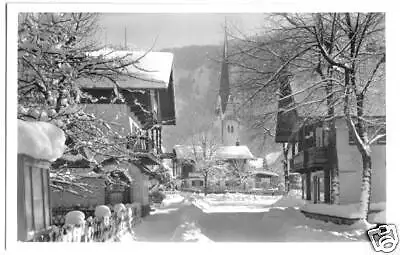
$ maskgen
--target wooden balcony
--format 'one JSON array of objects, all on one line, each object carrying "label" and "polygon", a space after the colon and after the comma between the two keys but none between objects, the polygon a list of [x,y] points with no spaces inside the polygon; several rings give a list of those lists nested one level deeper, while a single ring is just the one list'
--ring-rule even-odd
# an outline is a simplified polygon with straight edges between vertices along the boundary
[{"label": "wooden balcony", "polygon": [[128,149],[134,152],[147,153],[160,154],[162,153],[161,140],[161,128],[156,128],[151,130],[147,130],[143,136],[143,134],[139,136],[130,136],[128,137],[127,148]]},{"label": "wooden balcony", "polygon": [[322,168],[325,166],[328,161],[327,149],[324,147],[313,147],[300,152],[294,156],[293,161],[293,168],[292,168],[294,172],[302,172],[315,169]]},{"label": "wooden balcony", "polygon": [[147,153],[152,151],[152,144],[153,144],[152,140],[148,137],[140,137],[136,138],[132,138],[128,143],[127,147],[134,152],[138,152]]}]

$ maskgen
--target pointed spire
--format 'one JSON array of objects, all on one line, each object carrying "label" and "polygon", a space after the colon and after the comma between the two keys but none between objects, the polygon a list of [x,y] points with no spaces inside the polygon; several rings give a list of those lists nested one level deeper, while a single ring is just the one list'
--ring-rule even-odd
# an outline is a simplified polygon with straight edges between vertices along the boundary
[{"label": "pointed spire", "polygon": [[226,108],[229,98],[230,92],[229,77],[228,56],[227,58],[228,50],[227,29],[226,17],[225,17],[224,38],[224,42],[222,56],[221,76],[220,77],[220,88],[219,93],[221,100],[221,107],[222,113],[225,113]]}]

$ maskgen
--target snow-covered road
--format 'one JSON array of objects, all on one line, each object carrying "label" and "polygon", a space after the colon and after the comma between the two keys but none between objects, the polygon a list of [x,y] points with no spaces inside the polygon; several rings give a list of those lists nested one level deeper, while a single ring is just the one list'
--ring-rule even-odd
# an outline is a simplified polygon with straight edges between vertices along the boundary
[{"label": "snow-covered road", "polygon": [[247,212],[241,211],[223,211],[220,209],[215,212],[206,210],[201,206],[200,199],[194,200],[191,196],[184,199],[176,199],[171,202],[166,203],[163,207],[153,212],[147,217],[135,229],[135,236],[137,241],[174,242],[188,241],[201,242],[253,242],[286,241],[294,242],[309,241],[352,241],[365,240],[364,230],[355,227],[341,226],[308,219],[303,216],[295,207],[284,207],[277,201],[276,206],[272,205],[263,211],[251,210]]}]

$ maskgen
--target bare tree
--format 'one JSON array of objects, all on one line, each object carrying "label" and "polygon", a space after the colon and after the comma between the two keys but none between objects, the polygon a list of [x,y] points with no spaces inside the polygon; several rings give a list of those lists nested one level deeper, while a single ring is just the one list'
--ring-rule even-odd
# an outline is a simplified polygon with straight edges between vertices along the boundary
[{"label": "bare tree", "polygon": [[191,145],[193,150],[195,171],[203,176],[204,180],[204,192],[206,196],[208,192],[208,188],[209,178],[214,177],[221,176],[223,171],[226,169],[224,165],[218,164],[218,161],[216,157],[216,151],[219,146],[217,137],[213,135],[210,131],[204,131],[193,136]]},{"label": "bare tree", "polygon": [[[82,81],[91,80],[97,82],[111,82],[114,87],[114,98],[110,99],[112,104],[125,101],[117,82],[123,77],[136,77],[130,73],[128,68],[137,64],[141,57],[134,59],[126,55],[112,56],[112,51],[102,51],[103,47],[90,39],[96,32],[96,24],[98,15],[94,13],[21,13],[19,17],[18,34],[18,118],[39,120],[51,122],[63,129],[67,137],[66,143],[68,147],[65,153],[79,156],[82,164],[99,171],[111,162],[127,161],[135,156],[125,148],[128,140],[120,134],[119,124],[107,121],[94,114],[83,111],[80,105],[81,101],[95,102],[94,98],[81,90]],[[59,189],[77,187],[76,178],[69,173],[69,160],[53,164],[51,179],[53,187]],[[93,159],[98,156],[104,159],[99,162]]]},{"label": "bare tree", "polygon": [[[255,75],[240,75],[249,79],[248,83],[242,82],[238,88],[242,87],[244,103],[260,104],[261,99],[267,94],[273,95],[280,90],[282,85],[279,81],[280,75],[287,76],[286,70],[291,77],[291,85],[295,87],[294,91],[287,95],[281,95],[280,100],[290,97],[296,98],[296,104],[290,109],[282,109],[286,111],[294,109],[302,111],[306,120],[309,114],[319,115],[326,121],[330,121],[331,131],[334,131],[333,121],[334,117],[344,115],[349,129],[355,138],[356,145],[361,154],[363,162],[362,192],[360,206],[364,218],[366,219],[370,200],[370,182],[372,168],[370,144],[385,136],[385,121],[381,118],[368,118],[368,109],[375,107],[373,103],[374,95],[384,88],[384,68],[385,58],[384,35],[384,13],[326,13],[322,14],[281,14],[272,16],[275,26],[266,36],[254,39],[250,38],[241,39],[247,48],[238,50],[242,61],[237,65],[242,69]],[[261,125],[265,125],[276,111],[269,111],[272,105],[268,104],[263,110],[257,107],[249,107],[251,111],[258,113]],[[338,199],[338,184],[336,159],[330,159],[333,181],[333,191],[332,202],[337,203]],[[330,145],[334,147],[335,136],[334,132],[330,132]],[[269,66],[273,61],[277,63]],[[249,61],[244,63],[243,58]]]}]

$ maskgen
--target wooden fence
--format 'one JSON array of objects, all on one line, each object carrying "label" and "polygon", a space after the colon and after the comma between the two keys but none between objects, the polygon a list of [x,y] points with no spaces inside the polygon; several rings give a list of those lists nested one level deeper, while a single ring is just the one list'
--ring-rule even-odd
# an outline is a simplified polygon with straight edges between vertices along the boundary
[{"label": "wooden fence", "polygon": [[76,225],[64,224],[65,220],[65,216],[68,211],[72,210],[72,208],[57,208],[53,209],[53,225],[41,231],[35,233],[32,239],[27,240],[31,242],[104,242],[116,240],[123,235],[127,233],[133,233],[133,227],[141,221],[141,205],[137,203],[125,206],[130,209],[123,212],[124,213],[113,212],[110,218],[102,218],[94,217],[94,210],[85,208],[82,208],[81,212],[85,213],[86,219],[83,224]]}]

